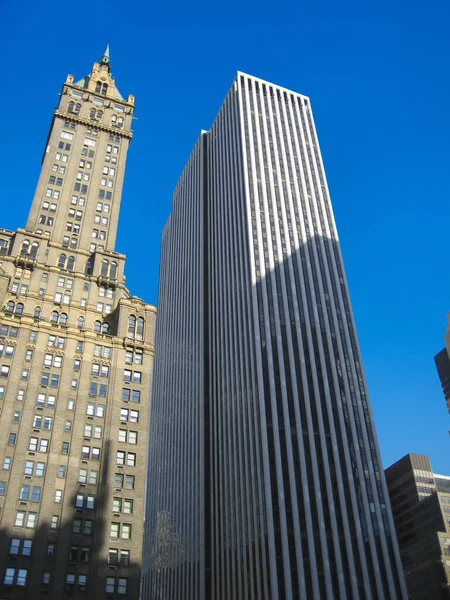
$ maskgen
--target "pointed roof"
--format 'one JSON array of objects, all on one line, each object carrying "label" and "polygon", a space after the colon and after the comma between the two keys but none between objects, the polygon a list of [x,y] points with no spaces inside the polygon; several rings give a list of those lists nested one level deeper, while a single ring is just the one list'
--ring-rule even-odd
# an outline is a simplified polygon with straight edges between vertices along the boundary
[{"label": "pointed roof", "polygon": [[[101,57],[99,63],[101,65],[107,65],[109,74],[110,74],[110,48],[108,44],[103,55]],[[86,75],[86,76],[74,83],[74,85],[81,88],[88,89],[89,85],[90,75]],[[119,100],[124,100],[118,89],[114,85],[114,90],[113,97]]]}]

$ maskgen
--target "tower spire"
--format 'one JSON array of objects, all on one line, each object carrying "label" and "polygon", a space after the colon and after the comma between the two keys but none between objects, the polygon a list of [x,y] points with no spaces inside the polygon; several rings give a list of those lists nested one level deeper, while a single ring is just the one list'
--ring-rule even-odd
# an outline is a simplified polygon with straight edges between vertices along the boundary
[{"label": "tower spire", "polygon": [[110,68],[110,57],[109,44],[108,44],[103,55],[102,56],[99,61],[101,65],[107,65],[108,67],[108,71]]}]

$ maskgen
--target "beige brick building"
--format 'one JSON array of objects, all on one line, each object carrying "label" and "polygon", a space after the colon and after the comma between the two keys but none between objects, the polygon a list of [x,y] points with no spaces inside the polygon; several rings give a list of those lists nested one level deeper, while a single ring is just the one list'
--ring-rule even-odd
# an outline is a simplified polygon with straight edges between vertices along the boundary
[{"label": "beige brick building", "polygon": [[26,227],[15,231],[0,230],[0,454],[0,599],[83,598],[138,598],[142,543],[150,380],[152,367],[155,308],[132,296],[124,283],[125,256],[114,249],[127,151],[131,138],[134,97],[122,98],[111,75],[108,49],[89,75],[75,83],[72,75],[67,76],[52,120],[39,179]]}]

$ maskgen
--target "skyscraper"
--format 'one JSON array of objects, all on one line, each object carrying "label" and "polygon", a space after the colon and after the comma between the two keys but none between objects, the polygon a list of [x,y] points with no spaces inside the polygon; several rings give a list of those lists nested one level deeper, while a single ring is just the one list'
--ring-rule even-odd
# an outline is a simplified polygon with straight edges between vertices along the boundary
[{"label": "skyscraper", "polygon": [[125,256],[114,250],[126,157],[131,138],[134,97],[122,98],[111,75],[108,50],[87,76],[76,82],[70,74],[63,85],[46,142],[41,172],[25,229],[14,231],[0,230],[0,297],[3,309],[0,316],[0,427],[2,432],[0,486],[0,598],[63,598],[75,595],[81,598],[113,597],[117,594],[136,600],[139,596],[145,465],[155,309],[129,293],[124,278]]},{"label": "skyscraper", "polygon": [[386,477],[405,575],[410,600],[448,600],[450,596],[450,477],[433,473],[428,457],[423,455],[409,454],[386,469]]},{"label": "skyscraper", "polygon": [[147,511],[143,567],[143,596],[145,600],[220,600],[357,599],[406,598],[405,586],[374,425],[366,389],[339,245],[309,98],[239,72],[210,130],[202,133],[174,190],[172,211],[162,235],[160,283],[149,448]]}]

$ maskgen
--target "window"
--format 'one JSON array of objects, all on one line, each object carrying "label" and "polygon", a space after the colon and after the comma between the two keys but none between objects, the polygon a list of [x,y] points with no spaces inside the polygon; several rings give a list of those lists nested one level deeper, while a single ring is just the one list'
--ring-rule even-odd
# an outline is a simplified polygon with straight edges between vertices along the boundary
[{"label": "window", "polygon": [[62,501],[63,491],[61,490],[55,490],[54,501],[56,503],[61,503]]},{"label": "window", "polygon": [[59,525],[59,516],[55,515],[54,514],[51,518],[50,528],[53,529],[58,529]]},{"label": "window", "polygon": [[65,478],[66,472],[66,466],[64,465],[59,465],[58,470],[57,478]]},{"label": "window", "polygon": [[18,511],[16,512],[15,525],[17,527],[24,527],[26,515],[26,512],[24,511]]},{"label": "window", "polygon": [[12,462],[12,457],[4,457],[3,465],[3,469],[6,470],[10,470]]},{"label": "window", "polygon": [[69,452],[69,442],[62,442],[62,446],[61,451],[62,454],[68,454]]},{"label": "window", "polygon": [[50,584],[51,576],[50,572],[44,572],[43,575],[42,580],[42,584],[43,586],[47,586]]},{"label": "window", "polygon": [[137,442],[138,436],[138,432],[136,431],[129,431],[125,429],[119,429],[118,436],[118,441],[121,442],[127,442],[131,444],[136,444]]},{"label": "window", "polygon": [[77,322],[77,326],[79,329],[83,329],[84,327],[84,318],[83,316],[79,316]]},{"label": "window", "polygon": [[16,442],[16,433],[9,433],[8,440],[8,445],[10,446],[14,446]]},{"label": "window", "polygon": [[66,338],[54,335],[49,335],[48,337],[48,341],[47,345],[50,347],[56,347],[62,349],[64,349],[66,340]]},{"label": "window", "polygon": [[33,486],[31,492],[31,501],[34,502],[40,502],[41,496],[41,488],[37,486]]},{"label": "window", "polygon": [[10,586],[15,585],[19,587],[24,587],[26,584],[28,571],[26,569],[6,568],[4,579],[4,586]]},{"label": "window", "polygon": [[3,377],[8,377],[9,375],[10,367],[6,365],[2,365],[0,369],[0,376]]},{"label": "window", "polygon": [[133,500],[131,499],[127,499],[125,498],[123,502],[123,512],[126,514],[132,514],[133,512]]},{"label": "window", "polygon": [[76,495],[75,504],[76,508],[85,508],[91,510],[95,508],[95,496],[89,494],[87,495],[82,494],[78,494]]},{"label": "window", "polygon": [[6,490],[7,484],[5,481],[0,481],[0,496],[4,496],[6,494]]},{"label": "window", "polygon": [[45,467],[45,463],[42,462],[26,461],[24,471],[24,475],[33,475],[33,474],[38,477],[42,477],[44,474]]},{"label": "window", "polygon": [[125,488],[128,489],[134,489],[135,485],[135,476],[130,475],[126,475],[125,478]]},{"label": "window", "polygon": [[30,556],[32,547],[32,540],[24,540],[17,538],[12,538],[11,542],[9,554],[12,555],[18,555],[20,554],[24,556]]},{"label": "window", "polygon": [[127,595],[127,579],[123,578],[107,577],[106,580],[105,592],[111,594],[116,593],[120,595]]},{"label": "window", "polygon": [[19,500],[24,501],[29,501],[30,485],[22,485],[21,488],[19,496]]},{"label": "window", "polygon": [[120,523],[114,522],[112,522],[110,526],[110,537],[113,539],[118,539],[120,534]]}]

